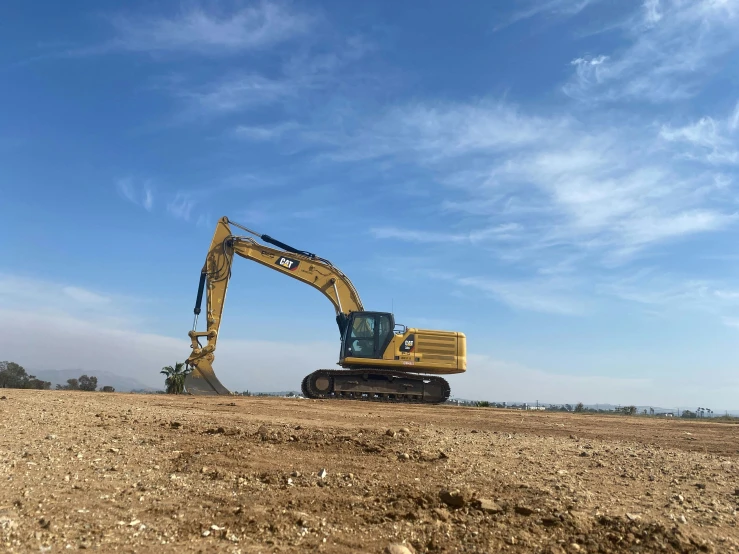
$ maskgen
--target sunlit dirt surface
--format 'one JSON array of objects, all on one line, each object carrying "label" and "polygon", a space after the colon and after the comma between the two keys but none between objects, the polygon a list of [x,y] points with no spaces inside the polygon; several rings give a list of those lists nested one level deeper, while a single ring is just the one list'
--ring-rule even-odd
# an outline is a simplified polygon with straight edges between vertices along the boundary
[{"label": "sunlit dirt surface", "polygon": [[739,425],[639,417],[582,415],[443,406],[425,407],[350,401],[323,401],[271,398],[170,396],[0,389],[0,446],[0,552],[55,552],[84,549],[106,552],[383,552],[392,544],[403,544],[412,552],[739,552]]}]

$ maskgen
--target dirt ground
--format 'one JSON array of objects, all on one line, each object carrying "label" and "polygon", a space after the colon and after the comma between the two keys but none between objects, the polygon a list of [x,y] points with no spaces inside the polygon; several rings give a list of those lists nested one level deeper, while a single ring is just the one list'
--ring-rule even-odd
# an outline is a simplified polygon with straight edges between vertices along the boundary
[{"label": "dirt ground", "polygon": [[267,398],[170,396],[0,389],[0,552],[57,552],[69,549],[132,552],[383,552],[395,543],[394,552],[739,552],[739,425],[634,417],[600,416],[455,407],[387,405],[364,402]]}]

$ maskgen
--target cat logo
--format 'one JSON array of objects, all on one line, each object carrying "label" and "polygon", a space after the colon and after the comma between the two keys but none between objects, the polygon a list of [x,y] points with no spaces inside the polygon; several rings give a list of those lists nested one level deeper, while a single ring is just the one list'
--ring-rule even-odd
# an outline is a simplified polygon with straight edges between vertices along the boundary
[{"label": "cat logo", "polygon": [[298,267],[300,263],[298,260],[293,259],[285,257],[281,257],[277,260],[276,264],[281,266],[291,271],[295,271]]},{"label": "cat logo", "polygon": [[401,345],[400,347],[400,351],[406,353],[412,352],[414,348],[414,335],[409,335],[404,341]]}]

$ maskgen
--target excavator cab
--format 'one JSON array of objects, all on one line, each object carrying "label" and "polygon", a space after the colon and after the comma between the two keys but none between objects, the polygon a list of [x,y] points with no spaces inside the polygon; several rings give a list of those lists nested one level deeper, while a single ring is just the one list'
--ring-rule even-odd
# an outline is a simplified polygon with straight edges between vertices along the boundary
[{"label": "excavator cab", "polygon": [[351,312],[346,320],[343,331],[341,350],[341,360],[347,357],[381,359],[393,337],[395,325],[393,314],[384,312],[370,312],[361,311],[357,312]]}]

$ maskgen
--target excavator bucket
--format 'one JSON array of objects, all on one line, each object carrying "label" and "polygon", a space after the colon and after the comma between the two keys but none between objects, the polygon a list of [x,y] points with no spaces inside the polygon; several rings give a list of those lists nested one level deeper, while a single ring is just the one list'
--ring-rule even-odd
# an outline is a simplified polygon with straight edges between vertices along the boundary
[{"label": "excavator bucket", "polygon": [[192,372],[188,374],[185,380],[185,388],[187,393],[194,395],[229,395],[233,394],[228,389],[224,387],[216,376],[210,364],[201,362],[198,366],[193,368]]}]

